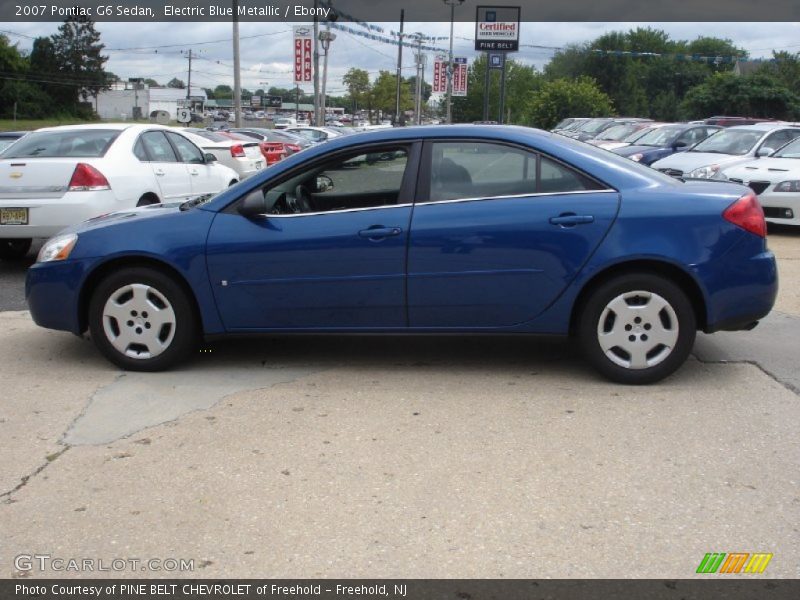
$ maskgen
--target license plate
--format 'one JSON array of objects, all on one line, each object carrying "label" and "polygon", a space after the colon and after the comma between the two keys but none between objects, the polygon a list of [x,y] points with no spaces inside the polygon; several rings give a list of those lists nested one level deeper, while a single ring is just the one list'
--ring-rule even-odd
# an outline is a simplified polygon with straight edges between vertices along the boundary
[{"label": "license plate", "polygon": [[263,166],[263,165],[262,161],[257,161],[254,163],[256,171],[257,170],[260,170]]},{"label": "license plate", "polygon": [[27,225],[29,220],[28,212],[28,208],[0,208],[0,225]]}]

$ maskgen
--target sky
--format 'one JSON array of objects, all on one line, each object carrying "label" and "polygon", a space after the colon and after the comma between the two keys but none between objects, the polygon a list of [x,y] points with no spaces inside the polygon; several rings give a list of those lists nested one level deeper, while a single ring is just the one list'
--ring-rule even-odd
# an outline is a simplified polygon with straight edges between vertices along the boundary
[{"label": "sky", "polygon": [[[233,85],[232,28],[229,23],[117,23],[104,22],[96,24],[109,57],[106,69],[125,79],[132,77],[152,78],[163,85],[174,77],[187,81],[187,51],[191,48],[200,57],[193,61],[192,86],[212,87],[221,84]],[[731,39],[737,46],[745,48],[753,58],[762,57],[769,58],[773,49],[800,52],[800,23],[526,23],[521,26],[521,44],[555,47],[590,41],[606,32],[648,26],[667,31],[673,39],[691,40],[706,35]],[[244,23],[240,23],[242,86],[252,91],[272,87],[292,87],[292,23]],[[396,71],[397,47],[340,31],[333,31],[337,35],[330,52],[328,94],[337,95],[346,93],[341,81],[348,68],[358,67],[369,71],[373,80],[380,70]],[[0,31],[22,50],[30,50],[33,37],[50,35],[56,32],[59,23],[18,23],[0,23]],[[474,23],[455,23],[454,54],[472,59],[477,55],[473,48]],[[511,57],[541,70],[556,50],[523,47]],[[446,38],[449,34],[449,23],[406,23],[405,31]],[[414,75],[411,51],[404,50],[404,76]],[[399,23],[375,23],[388,30],[399,30]],[[429,57],[426,81],[431,80],[433,55]],[[435,43],[445,49],[449,41],[445,39]],[[342,22],[354,29],[368,31],[355,24]]]}]

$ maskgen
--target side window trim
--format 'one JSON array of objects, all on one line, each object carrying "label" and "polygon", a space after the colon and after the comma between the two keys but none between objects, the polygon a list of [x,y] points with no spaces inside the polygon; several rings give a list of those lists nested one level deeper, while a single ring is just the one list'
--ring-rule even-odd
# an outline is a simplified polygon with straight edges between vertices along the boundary
[{"label": "side window trim", "polygon": [[[500,199],[521,198],[536,196],[546,196],[576,194],[617,192],[617,190],[593,176],[551,155],[545,153],[537,149],[503,140],[467,138],[438,138],[425,140],[419,172],[420,178],[418,182],[415,198],[415,205],[422,205]],[[536,156],[536,192],[531,194],[521,194],[490,196],[478,196],[444,200],[430,200],[430,188],[432,169],[433,145],[437,143],[459,143],[457,142],[474,143],[488,143],[505,146],[530,153]],[[598,190],[578,190],[566,192],[541,192],[541,163],[543,157],[556,163],[601,186]]]}]

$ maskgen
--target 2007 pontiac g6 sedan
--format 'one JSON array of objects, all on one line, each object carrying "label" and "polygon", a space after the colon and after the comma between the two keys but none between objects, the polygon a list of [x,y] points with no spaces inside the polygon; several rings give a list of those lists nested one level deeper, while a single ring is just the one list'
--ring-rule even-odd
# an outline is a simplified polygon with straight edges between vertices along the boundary
[{"label": "2007 pontiac g6 sedan", "polygon": [[690,354],[697,331],[749,329],[771,310],[778,290],[775,257],[767,250],[763,211],[747,187],[724,182],[683,182],[594,147],[534,129],[494,126],[442,126],[385,130],[343,137],[298,154],[212,198],[118,212],[93,219],[49,239],[28,273],[26,293],[32,316],[40,326],[90,335],[101,352],[121,368],[147,371],[165,369],[187,355],[202,337],[252,333],[471,333],[565,334],[577,338],[589,361],[609,379],[626,383],[652,383],[674,372]]}]

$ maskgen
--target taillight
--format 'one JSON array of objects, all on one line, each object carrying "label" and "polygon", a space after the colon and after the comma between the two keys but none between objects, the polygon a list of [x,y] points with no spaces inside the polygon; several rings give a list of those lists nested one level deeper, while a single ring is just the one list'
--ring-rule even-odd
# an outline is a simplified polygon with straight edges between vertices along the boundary
[{"label": "taillight", "polygon": [[104,175],[94,167],[85,163],[78,163],[72,175],[68,188],[69,191],[92,191],[109,190],[110,186],[108,181]]},{"label": "taillight", "polygon": [[230,147],[230,152],[232,157],[237,158],[241,158],[245,157],[245,151],[243,145],[237,144]]},{"label": "taillight", "polygon": [[723,213],[723,218],[736,225],[750,232],[763,238],[766,237],[767,232],[763,209],[753,193],[748,193],[729,206]]}]

